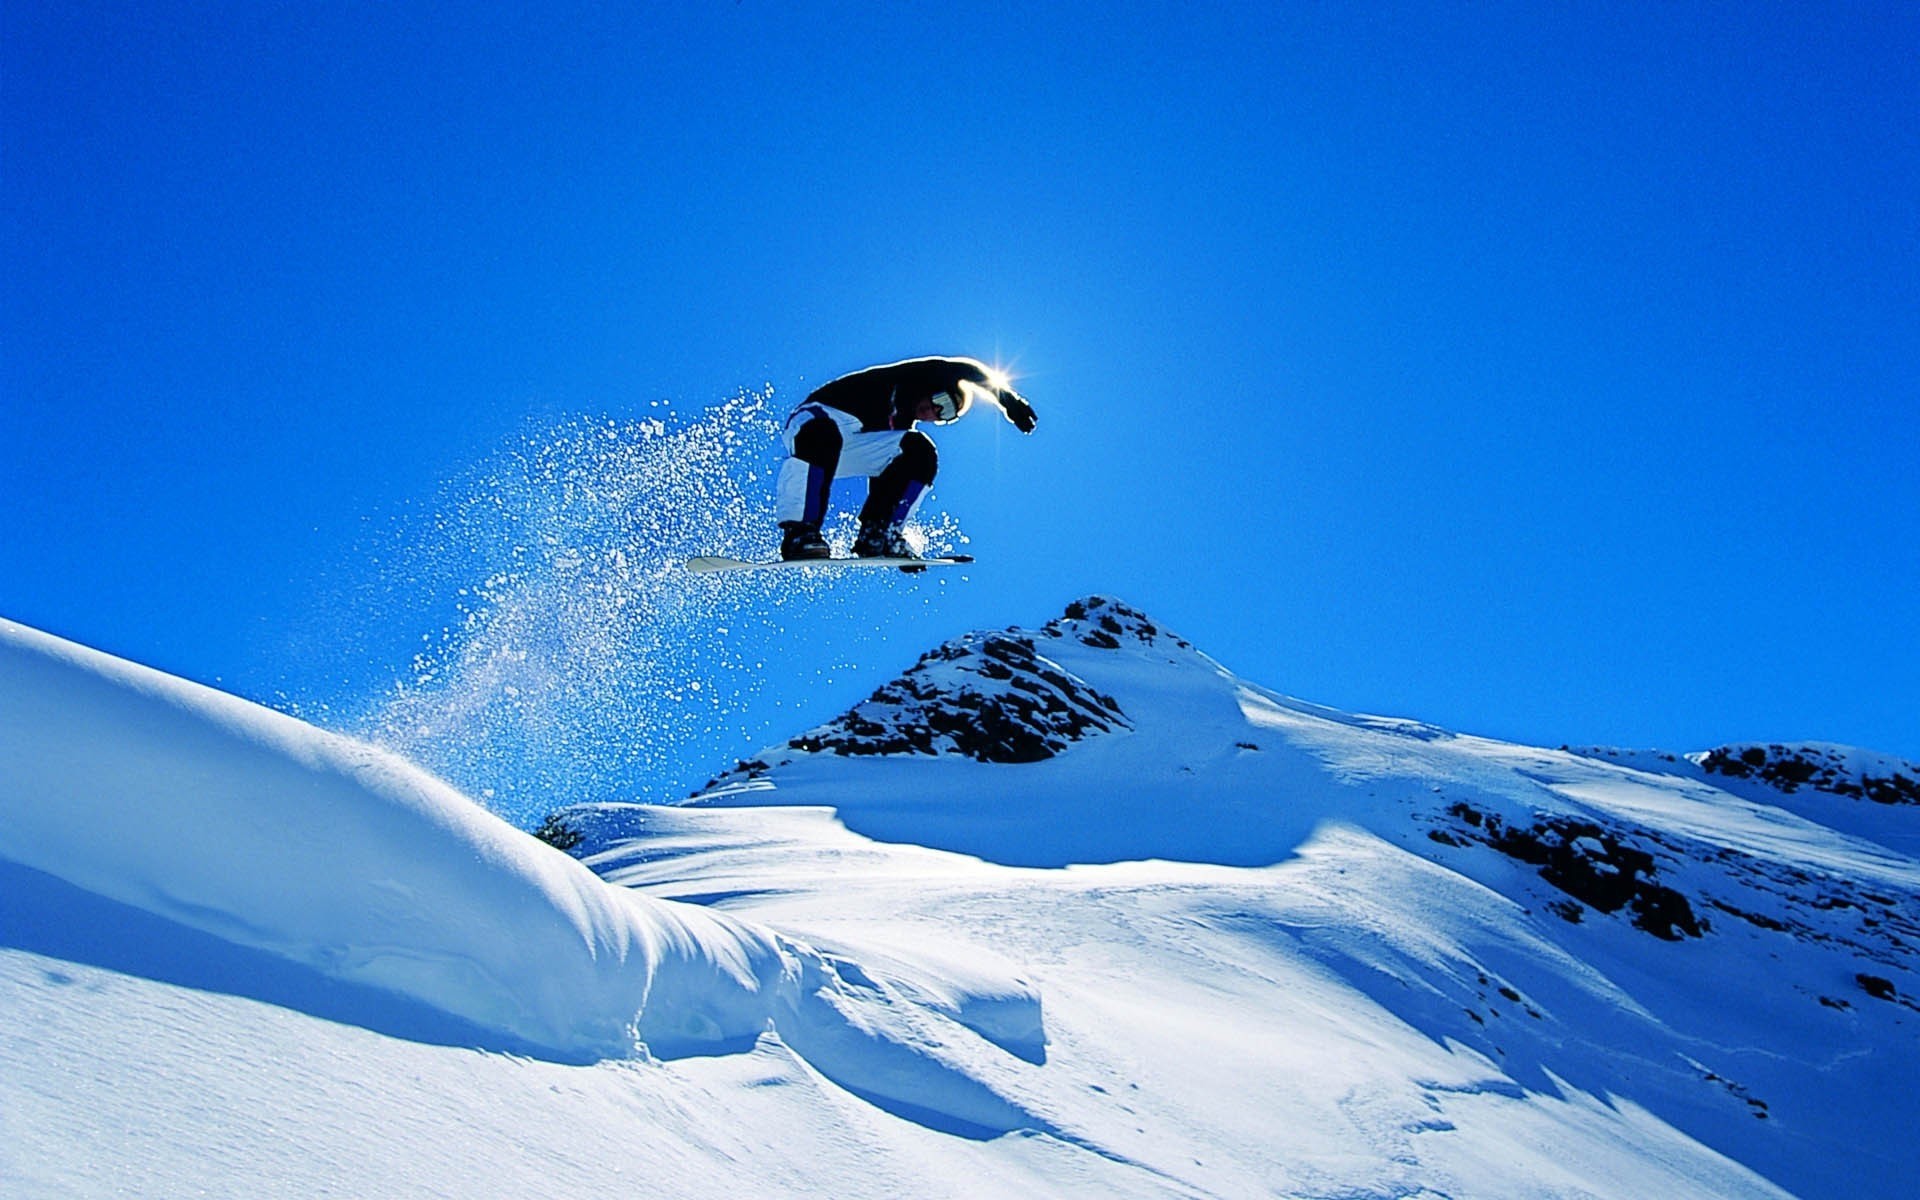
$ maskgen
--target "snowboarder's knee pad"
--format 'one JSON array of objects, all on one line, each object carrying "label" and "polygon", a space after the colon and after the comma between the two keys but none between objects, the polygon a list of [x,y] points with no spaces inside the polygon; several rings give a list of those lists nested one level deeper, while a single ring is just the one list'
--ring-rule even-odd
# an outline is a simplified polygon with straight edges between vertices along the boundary
[{"label": "snowboarder's knee pad", "polygon": [[900,442],[901,454],[897,462],[906,473],[907,478],[926,484],[932,484],[938,467],[938,455],[936,446],[930,437],[916,429],[903,434]]},{"label": "snowboarder's knee pad", "polygon": [[825,416],[815,415],[802,424],[794,435],[794,457],[810,464],[833,469],[837,464],[843,444],[842,434],[835,422]]}]

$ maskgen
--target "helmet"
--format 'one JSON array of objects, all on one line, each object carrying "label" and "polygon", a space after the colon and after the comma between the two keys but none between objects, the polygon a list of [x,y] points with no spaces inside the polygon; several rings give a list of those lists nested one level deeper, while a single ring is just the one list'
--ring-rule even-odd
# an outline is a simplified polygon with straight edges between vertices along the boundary
[{"label": "helmet", "polygon": [[953,390],[935,392],[931,395],[930,400],[935,412],[935,421],[940,424],[950,423],[958,419],[967,412],[971,404],[971,394],[957,385]]}]

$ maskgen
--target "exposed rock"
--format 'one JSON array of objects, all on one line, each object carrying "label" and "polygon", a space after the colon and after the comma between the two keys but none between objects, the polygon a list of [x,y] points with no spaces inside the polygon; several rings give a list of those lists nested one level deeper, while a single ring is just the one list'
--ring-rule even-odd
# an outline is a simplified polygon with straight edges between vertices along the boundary
[{"label": "exposed rock", "polygon": [[1883,756],[1866,756],[1840,747],[1811,743],[1794,744],[1764,743],[1722,745],[1696,758],[1705,772],[1730,778],[1757,780],[1789,795],[1803,788],[1888,805],[1920,805],[1920,767]]},{"label": "exposed rock", "polygon": [[1092,596],[1068,605],[1063,617],[1048,623],[1041,631],[1042,636],[1072,638],[1095,648],[1116,649],[1129,640],[1150,646],[1160,642],[1186,650],[1192,650],[1191,644],[1176,635],[1161,629],[1146,615],[1118,601],[1103,596]]},{"label": "exposed rock", "polygon": [[[830,753],[841,756],[956,755],[981,762],[1009,764],[1042,762],[1089,738],[1133,727],[1117,701],[1047,656],[1048,645],[1066,640],[1102,650],[1191,646],[1129,606],[1096,595],[1069,605],[1064,614],[1037,631],[1010,630],[970,633],[925,653],[913,667],[834,720],[789,740],[787,750],[804,754]],[[772,768],[764,756],[708,782],[708,788],[737,777],[754,778]]]},{"label": "exposed rock", "polygon": [[[1452,835],[1433,839],[1452,845],[1463,844],[1460,838],[1486,845],[1506,855],[1539,868],[1540,877],[1569,896],[1605,914],[1630,909],[1634,926],[1666,940],[1700,937],[1707,924],[1697,918],[1686,896],[1657,881],[1654,856],[1596,823],[1543,815],[1525,829],[1506,824],[1497,816],[1458,801],[1447,810],[1462,823]],[[1579,906],[1558,905],[1554,910],[1570,921],[1579,921]]]},{"label": "exposed rock", "polygon": [[1865,973],[1858,973],[1855,977],[1857,983],[1870,995],[1878,999],[1891,1001],[1897,998],[1898,992],[1892,982],[1886,978]]},{"label": "exposed rock", "polygon": [[827,751],[842,755],[955,754],[986,763],[1028,763],[1046,760],[1086,737],[1129,726],[1116,701],[1043,656],[1033,636],[1010,633],[970,634],[930,652],[902,676],[878,689],[869,699],[833,721],[788,742],[791,749],[812,753]]}]

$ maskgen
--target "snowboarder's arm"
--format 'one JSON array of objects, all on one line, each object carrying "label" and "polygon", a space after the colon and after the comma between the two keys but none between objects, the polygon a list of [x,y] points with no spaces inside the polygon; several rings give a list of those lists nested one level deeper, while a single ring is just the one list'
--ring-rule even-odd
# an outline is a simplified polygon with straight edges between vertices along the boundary
[{"label": "snowboarder's arm", "polygon": [[968,384],[988,394],[1010,422],[1024,433],[1031,433],[1038,422],[1031,404],[1010,385],[1005,375],[972,358],[926,357],[872,367],[838,378],[816,389],[807,399],[859,415],[866,430],[901,428],[915,419],[918,406],[927,396],[940,391],[954,392]]},{"label": "snowboarder's arm", "polygon": [[1031,404],[1021,395],[1009,386],[1002,386],[996,390],[996,396],[1000,407],[1008,420],[1024,434],[1030,434],[1037,425],[1037,417]]},{"label": "snowboarder's arm", "polygon": [[1025,397],[1012,388],[1005,375],[973,359],[958,359],[951,362],[960,369],[959,380],[974,384],[991,393],[996,403],[1008,420],[1023,433],[1031,433],[1037,425],[1037,417],[1031,404]]}]

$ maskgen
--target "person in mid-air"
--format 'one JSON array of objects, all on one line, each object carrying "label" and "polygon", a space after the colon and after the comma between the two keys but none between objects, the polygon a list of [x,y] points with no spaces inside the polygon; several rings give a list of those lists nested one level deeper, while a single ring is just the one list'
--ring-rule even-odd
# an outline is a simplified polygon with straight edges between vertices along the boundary
[{"label": "person in mid-air", "polygon": [[934,480],[938,460],[933,440],[915,427],[919,420],[948,425],[969,411],[976,393],[987,396],[1022,433],[1032,433],[1037,421],[1033,408],[999,373],[970,358],[923,357],[869,368],[834,379],[813,391],[787,418],[783,438],[790,457],[781,465],[776,484],[776,517],[783,532],[781,556],[784,560],[829,558],[832,552],[821,532],[835,475],[850,474],[869,477],[868,495],[859,515],[859,533],[852,552],[859,557],[916,558],[903,535],[903,526]]}]

